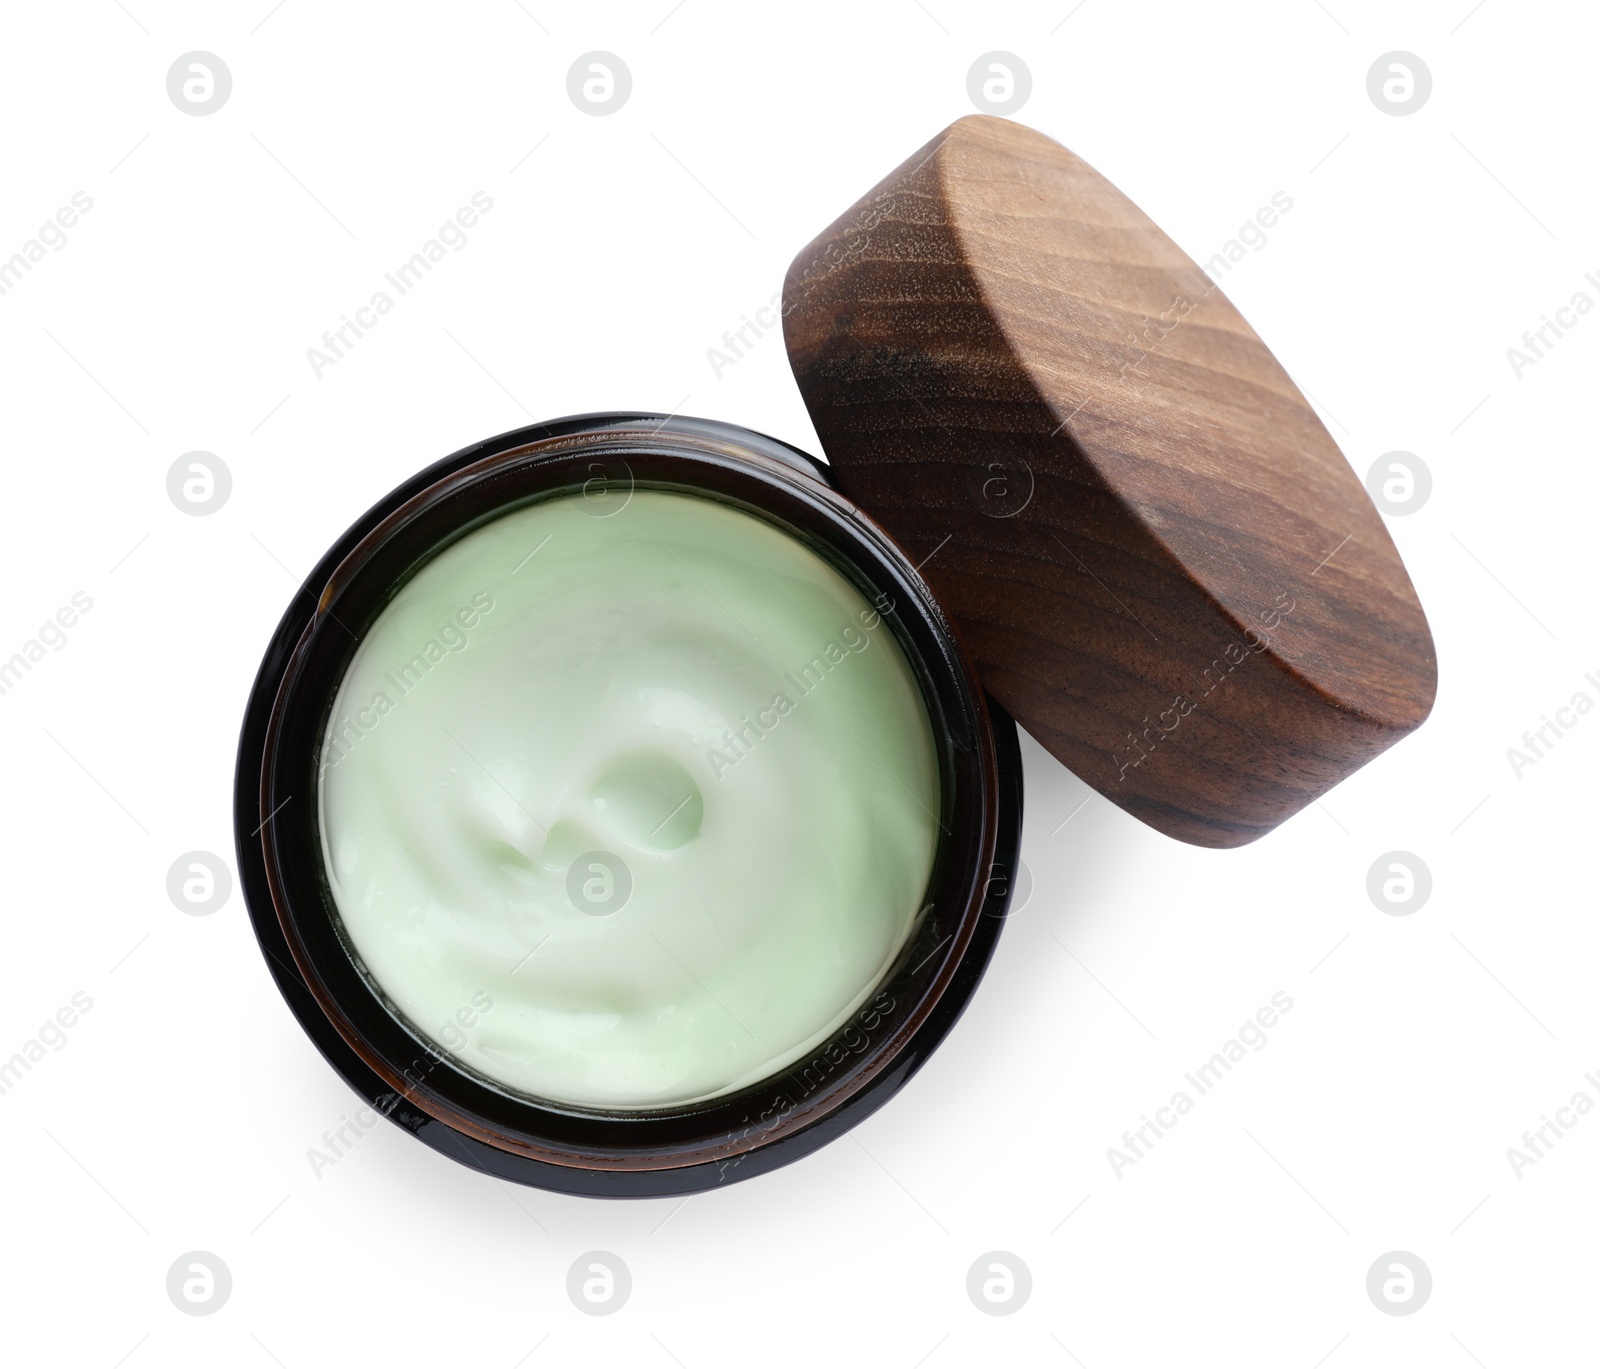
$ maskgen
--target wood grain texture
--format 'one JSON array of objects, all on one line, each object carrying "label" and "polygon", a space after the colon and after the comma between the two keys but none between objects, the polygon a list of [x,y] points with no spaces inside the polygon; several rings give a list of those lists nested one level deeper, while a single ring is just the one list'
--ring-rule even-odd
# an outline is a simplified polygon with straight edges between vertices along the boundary
[{"label": "wood grain texture", "polygon": [[1159,830],[1202,846],[1238,846],[1261,836],[1422,723],[1433,703],[1437,667],[1429,626],[1393,543],[1360,482],[1300,391],[1223,293],[1157,226],[1084,161],[1043,135],[1001,119],[978,115],[952,125],[864,197],[797,257],[784,284],[785,335],[795,374],[840,486],[903,544],[950,612],[994,695],[1036,739],[1097,790]]}]

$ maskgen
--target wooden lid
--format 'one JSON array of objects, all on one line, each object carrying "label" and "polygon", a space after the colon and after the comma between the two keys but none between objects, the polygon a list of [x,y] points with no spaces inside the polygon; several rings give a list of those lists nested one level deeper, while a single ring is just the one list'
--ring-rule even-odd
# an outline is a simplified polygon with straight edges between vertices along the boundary
[{"label": "wooden lid", "polygon": [[1099,792],[1161,831],[1201,846],[1230,847],[1258,838],[1419,725],[1433,706],[1435,647],[1415,592],[1377,510],[1307,400],[1220,289],[1152,221],[1086,163],[1047,137],[1006,120],[978,115],[953,124],[859,201],[795,258],[784,287],[785,334],[792,366],[839,485],[902,543],[958,626],[991,692],[1037,740]]}]

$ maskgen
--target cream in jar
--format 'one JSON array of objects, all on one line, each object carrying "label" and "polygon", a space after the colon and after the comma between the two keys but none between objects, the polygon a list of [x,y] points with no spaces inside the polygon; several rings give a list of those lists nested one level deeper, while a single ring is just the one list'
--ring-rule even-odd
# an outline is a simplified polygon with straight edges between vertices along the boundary
[{"label": "cream in jar", "polygon": [[911,934],[928,885],[939,833],[940,785],[933,733],[920,688],[879,609],[795,536],[743,510],[699,496],[643,490],[601,502],[564,494],[499,515],[452,543],[409,578],[364,635],[338,689],[324,738],[318,800],[325,865],[339,919],[368,976],[413,1027],[461,1065],[516,1093],[576,1107],[630,1110],[672,1107],[721,1096],[775,1074],[827,1040],[870,996]]}]

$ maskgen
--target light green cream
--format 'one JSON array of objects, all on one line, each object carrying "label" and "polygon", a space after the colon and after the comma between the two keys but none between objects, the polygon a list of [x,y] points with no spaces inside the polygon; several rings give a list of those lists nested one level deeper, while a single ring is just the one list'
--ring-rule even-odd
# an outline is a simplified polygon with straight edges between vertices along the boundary
[{"label": "light green cream", "polygon": [[447,548],[408,581],[363,639],[338,692],[324,746],[319,799],[325,858],[338,913],[368,973],[417,1030],[465,1066],[514,1091],[566,1104],[627,1110],[712,1099],[799,1062],[860,1008],[904,945],[922,905],[938,838],[939,778],[928,714],[908,664],[877,608],[799,541],[755,517],[704,498],[643,491],[602,500],[560,496],[498,517]]}]

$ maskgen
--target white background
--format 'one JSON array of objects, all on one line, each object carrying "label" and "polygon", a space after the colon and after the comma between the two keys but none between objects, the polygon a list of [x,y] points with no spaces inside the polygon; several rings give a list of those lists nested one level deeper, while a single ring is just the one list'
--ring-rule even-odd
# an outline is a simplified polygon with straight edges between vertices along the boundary
[{"label": "white background", "polygon": [[[0,302],[6,499],[0,656],[18,649],[77,590],[95,606],[0,704],[5,845],[0,1057],[82,990],[95,1006],[0,1102],[4,1220],[0,1354],[15,1364],[321,1366],[407,1361],[513,1365],[1046,1365],[1571,1364],[1591,1352],[1600,1117],[1588,1116],[1519,1178],[1505,1153],[1600,1070],[1592,851],[1597,712],[1517,778],[1505,752],[1600,672],[1593,594],[1595,314],[1517,379],[1505,351],[1600,271],[1593,142],[1600,27],[1588,6],[1290,0],[1222,5],[916,0],[768,5],[663,0],[603,6],[508,0],[434,6],[96,3],[8,7],[0,63],[5,152],[0,257],[15,251],[78,190],[94,207]],[[167,867],[195,847],[232,856],[230,789],[237,726],[261,651],[297,580],[350,521],[404,476],[476,438],[557,414],[628,406],[706,414],[817,447],[776,335],[717,379],[705,352],[778,289],[789,258],[843,209],[970,104],[966,71],[994,48],[1021,56],[1034,86],[1018,118],[1072,146],[1203,262],[1280,189],[1295,205],[1224,287],[1311,396],[1359,474],[1392,448],[1418,453],[1434,474],[1426,507],[1389,522],[1430,616],[1441,659],[1438,707],[1422,730],[1262,842],[1229,854],[1188,848],[1140,826],[1028,744],[1026,856],[1034,881],[970,1010],[928,1068],[860,1130],[789,1169],[685,1202],[599,1203],[497,1185],[383,1125],[318,1178],[306,1156],[355,1101],[299,1031],[265,971],[238,893],[212,917],[183,916],[165,895]],[[479,189],[495,204],[456,252],[319,380],[305,354]],[[1268,1041],[1120,1178],[1106,1153],[1279,990],[1295,1002]],[[1390,849],[1414,851],[1433,871],[1432,899],[1410,917],[1385,916],[1366,896],[1367,868]],[[180,1316],[163,1287],[170,1263],[197,1248],[228,1263],[234,1292],[215,1316]],[[615,1316],[582,1316],[564,1291],[572,1260],[600,1248],[627,1262],[634,1293]],[[1015,1316],[982,1316],[964,1292],[968,1266],[993,1249],[1026,1262],[1034,1292]],[[234,493],[215,515],[186,517],[165,494],[168,466],[198,448],[228,463]],[[1392,1249],[1426,1261],[1434,1292],[1415,1316],[1383,1316],[1365,1294],[1367,1268]],[[1434,76],[1427,106],[1400,119],[1368,100],[1366,70],[1393,48],[1420,54]],[[568,65],[597,48],[628,63],[633,96],[610,118],[585,115],[566,96]],[[217,114],[190,118],[167,98],[168,66],[195,48],[224,58],[234,90]]]}]

